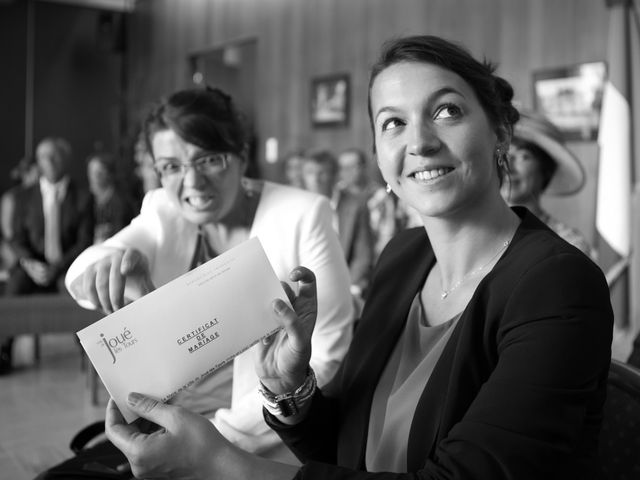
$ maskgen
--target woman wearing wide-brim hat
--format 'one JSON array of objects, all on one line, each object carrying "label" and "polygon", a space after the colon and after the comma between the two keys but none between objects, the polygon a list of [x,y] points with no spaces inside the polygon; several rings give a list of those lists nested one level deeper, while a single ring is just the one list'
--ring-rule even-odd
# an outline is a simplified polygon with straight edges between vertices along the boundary
[{"label": "woman wearing wide-brim hat", "polygon": [[585,185],[585,175],[582,165],[565,144],[561,132],[546,118],[539,113],[520,110],[520,119],[515,126],[508,157],[508,174],[502,189],[503,196],[511,205],[524,205],[543,221],[561,237],[595,259],[595,252],[581,232],[557,220],[542,208],[540,200],[543,193],[558,196],[564,196],[576,193]]}]

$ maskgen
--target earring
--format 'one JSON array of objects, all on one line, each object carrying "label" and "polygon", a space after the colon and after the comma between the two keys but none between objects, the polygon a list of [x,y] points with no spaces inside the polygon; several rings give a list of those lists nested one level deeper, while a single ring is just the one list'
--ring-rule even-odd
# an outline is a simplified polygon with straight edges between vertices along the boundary
[{"label": "earring", "polygon": [[387,194],[389,194],[393,191],[392,190],[389,184],[387,182],[385,190]]}]

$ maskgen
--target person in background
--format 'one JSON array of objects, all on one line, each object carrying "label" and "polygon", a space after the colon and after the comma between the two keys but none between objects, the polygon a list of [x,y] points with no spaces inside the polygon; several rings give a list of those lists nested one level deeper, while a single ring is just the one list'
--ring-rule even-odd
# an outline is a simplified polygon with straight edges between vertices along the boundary
[{"label": "person in background", "polygon": [[578,192],[583,186],[585,181],[583,168],[578,160],[563,141],[562,134],[548,119],[539,113],[522,110],[520,114],[520,120],[516,123],[514,133],[509,150],[508,163],[509,171],[502,189],[503,198],[511,205],[524,205],[561,237],[595,260],[596,252],[581,232],[559,221],[542,208],[541,199],[543,194],[554,195],[568,195]]},{"label": "person in background", "polygon": [[339,169],[339,183],[341,188],[347,190],[354,195],[361,196],[367,204],[371,229],[374,239],[373,255],[376,260],[385,246],[400,228],[398,220],[396,205],[397,198],[376,182],[370,179],[367,166],[368,161],[366,153],[357,148],[349,148],[340,153],[338,157]]},{"label": "person in background", "polygon": [[304,184],[302,176],[302,166],[304,162],[304,152],[301,150],[296,150],[287,154],[283,159],[284,178],[287,184],[297,188],[304,189]]},{"label": "person in background", "polygon": [[112,154],[104,153],[96,153],[88,157],[87,164],[87,176],[90,190],[94,198],[94,217],[95,221],[94,236],[94,244],[100,243],[109,238],[126,226],[136,215],[136,210],[133,201],[125,191],[118,186],[116,176],[116,159]]},{"label": "person in background", "polygon": [[[314,352],[311,361],[320,385],[326,385],[333,376],[350,343],[354,318],[350,299],[348,270],[331,222],[331,207],[325,197],[290,187],[244,177],[246,164],[246,133],[231,97],[216,88],[179,90],[155,105],[145,122],[144,130],[153,164],[163,187],[146,192],[139,215],[125,228],[106,241],[83,252],[69,268],[66,283],[70,293],[81,305],[110,313],[252,237],[259,239],[278,277],[287,281],[289,271],[299,264],[308,265],[316,271],[318,282],[318,323],[312,339]],[[211,418],[214,425],[232,442],[245,450],[289,462],[297,461],[264,422],[251,351],[246,351],[211,375],[173,397],[171,401]]]},{"label": "person in background", "polygon": [[338,165],[337,160],[333,154],[327,150],[316,150],[305,153],[302,169],[303,182],[306,189],[329,198],[334,211],[334,227],[338,234],[351,275],[351,292],[357,305],[361,304],[366,295],[374,260],[374,240],[369,221],[369,214],[365,199],[339,187],[338,182]]},{"label": "person in background", "polygon": [[[419,212],[425,227],[402,231],[392,239],[378,262],[366,305],[347,356],[329,389],[318,388],[309,369],[310,335],[314,320],[314,280],[312,272],[300,266],[291,275],[301,286],[291,308],[281,299],[273,300],[274,315],[286,328],[262,344],[255,361],[264,397],[265,418],[305,464],[299,468],[257,458],[230,445],[204,418],[132,391],[127,401],[134,411],[158,427],[149,434],[124,421],[113,401],[108,403],[105,422],[107,435],[128,457],[134,474],[141,478],[353,479],[585,480],[600,477],[597,450],[610,361],[613,316],[604,274],[590,259],[562,239],[524,207],[509,207],[499,193],[512,129],[519,112],[512,106],[513,88],[494,73],[494,65],[475,60],[465,49],[436,36],[398,38],[386,44],[372,71],[369,84],[369,110],[379,168],[394,192]],[[288,398],[288,410],[277,399]]]},{"label": "person in background", "polygon": [[[79,254],[92,243],[94,223],[93,214],[93,204],[91,194],[69,177],[68,170],[72,153],[70,145],[65,139],[57,137],[46,137],[37,145],[36,158],[40,176],[37,183],[25,189],[16,208],[16,221],[14,225],[14,234],[10,242],[11,247],[18,261],[10,271],[4,295],[12,296],[36,293],[53,293],[64,291],[64,275],[68,267]],[[0,359],[0,371],[10,371],[13,339],[7,339],[2,343]]]},{"label": "person in background", "polygon": [[17,206],[20,202],[21,193],[26,189],[37,182],[39,174],[35,158],[27,156],[22,158],[14,168],[10,171],[10,177],[14,185],[3,193],[0,199],[0,222],[1,234],[0,239],[1,243],[2,265],[3,271],[8,272],[14,266],[17,259],[10,246],[10,241],[13,237],[14,233],[16,218],[15,214]]}]

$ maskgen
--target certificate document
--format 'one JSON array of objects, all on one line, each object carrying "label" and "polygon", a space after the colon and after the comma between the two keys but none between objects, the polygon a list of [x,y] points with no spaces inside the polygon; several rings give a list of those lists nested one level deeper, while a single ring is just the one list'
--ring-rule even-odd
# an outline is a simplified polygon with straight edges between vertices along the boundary
[{"label": "certificate document", "polygon": [[275,321],[271,304],[276,297],[289,301],[258,239],[252,238],[76,333],[82,345],[109,393],[129,423],[138,417],[128,409],[126,400],[129,393],[135,391],[165,402],[180,391],[192,385],[265,337],[276,332],[280,328]]}]

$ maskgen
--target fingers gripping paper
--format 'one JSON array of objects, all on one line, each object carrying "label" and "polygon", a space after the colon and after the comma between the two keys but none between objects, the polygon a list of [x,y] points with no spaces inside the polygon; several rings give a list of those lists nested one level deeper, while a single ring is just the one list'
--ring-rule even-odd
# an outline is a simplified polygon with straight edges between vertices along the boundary
[{"label": "fingers gripping paper", "polygon": [[221,366],[279,328],[273,317],[271,303],[276,297],[287,301],[287,297],[257,237],[243,243],[82,330],[77,333],[82,345],[108,391],[129,423],[138,417],[128,409],[126,399],[130,392],[135,391],[165,401]]}]

